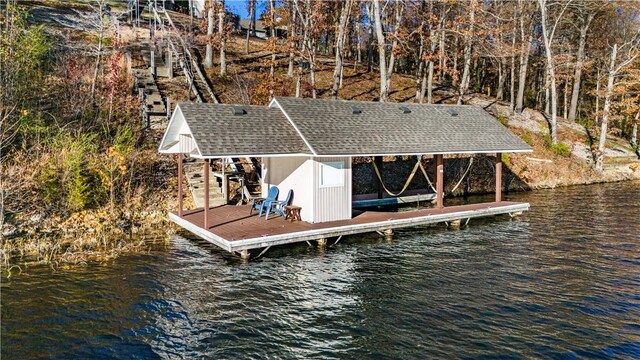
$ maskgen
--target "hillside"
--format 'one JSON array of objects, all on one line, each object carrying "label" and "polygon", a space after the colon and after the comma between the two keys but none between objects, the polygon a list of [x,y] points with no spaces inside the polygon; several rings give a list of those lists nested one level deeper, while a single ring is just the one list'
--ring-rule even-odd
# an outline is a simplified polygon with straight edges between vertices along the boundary
[{"label": "hillside", "polygon": [[[133,28],[123,21],[103,39],[108,47],[95,67],[96,42],[95,19],[90,18],[95,9],[82,2],[29,1],[20,3],[28,13],[20,31],[34,36],[29,41],[40,41],[45,51],[26,54],[34,56],[31,78],[17,78],[23,85],[21,96],[11,100],[18,104],[8,112],[0,112],[18,131],[3,139],[2,178],[3,204],[1,220],[2,238],[1,257],[6,264],[21,256],[43,262],[75,262],[112,257],[127,251],[138,251],[157,245],[147,239],[161,239],[162,244],[174,229],[167,225],[166,210],[175,207],[176,170],[175,159],[157,155],[157,146],[167,122],[165,115],[153,115],[150,129],[140,118],[140,97],[133,96],[134,76],[127,72],[126,54],[131,54],[131,63],[136,73],[148,73],[149,27]],[[520,114],[511,115],[506,104],[484,94],[470,93],[464,97],[465,103],[483,107],[535,149],[533,153],[504,155],[503,159],[510,175],[505,190],[525,190],[640,178],[640,162],[626,140],[609,135],[603,172],[594,171],[592,151],[596,140],[587,127],[560,118],[558,136],[561,144],[551,145],[546,116],[533,109],[526,109]],[[243,35],[232,34],[227,43],[227,76],[219,76],[218,63],[205,71],[207,80],[220,103],[267,104],[271,95],[295,96],[295,79],[287,76],[288,54],[277,55],[275,78],[270,80],[271,53],[267,41],[251,38],[247,54]],[[368,73],[365,65],[346,60],[339,99],[378,101],[380,77],[375,68]],[[194,100],[183,72],[176,64],[173,78],[157,77],[157,86],[163,105]],[[196,59],[201,62],[205,49],[195,38],[183,34],[190,20],[184,14],[169,12],[179,31],[157,32],[154,40],[159,54],[166,46],[165,37],[186,39]],[[389,98],[393,102],[413,102],[416,94],[416,76],[394,72]],[[490,167],[476,166],[469,172],[467,185],[455,195],[492,192],[493,174]],[[330,98],[334,65],[333,57],[318,55],[316,61],[317,97]],[[455,103],[456,96],[451,84],[435,84],[434,103]],[[450,188],[464,170],[466,162],[451,158],[447,162],[446,187]],[[405,181],[401,171],[391,171],[385,178],[391,185]],[[404,159],[389,157],[385,161],[400,170],[406,167]],[[126,10],[122,2],[110,2],[113,13]],[[310,87],[305,75],[301,95],[311,97]],[[370,159],[362,158],[355,161],[368,173]],[[90,96],[92,75],[97,84],[92,100]]]}]

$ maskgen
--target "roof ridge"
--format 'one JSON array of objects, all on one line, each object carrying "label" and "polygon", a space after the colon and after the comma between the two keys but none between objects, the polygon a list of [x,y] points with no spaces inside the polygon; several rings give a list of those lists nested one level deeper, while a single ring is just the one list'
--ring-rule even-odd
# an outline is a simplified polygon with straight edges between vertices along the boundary
[{"label": "roof ridge", "polygon": [[314,148],[313,148],[309,142],[299,129],[298,127],[289,115],[275,97],[274,97],[270,103],[270,105],[274,103],[276,104],[283,114],[294,128],[305,144],[312,153],[312,154],[317,156],[318,155]]}]

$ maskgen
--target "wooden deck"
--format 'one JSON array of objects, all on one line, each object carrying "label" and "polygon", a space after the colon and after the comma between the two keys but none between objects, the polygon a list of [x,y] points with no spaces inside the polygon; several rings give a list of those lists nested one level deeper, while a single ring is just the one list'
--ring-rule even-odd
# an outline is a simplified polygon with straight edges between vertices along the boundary
[{"label": "wooden deck", "polygon": [[269,220],[257,216],[255,211],[249,216],[250,206],[235,206],[225,205],[209,208],[209,223],[209,229],[203,229],[204,210],[200,209],[185,212],[182,217],[173,212],[169,214],[170,219],[178,225],[200,237],[221,247],[229,252],[267,247],[276,245],[348,235],[457,220],[488,216],[521,212],[529,209],[529,203],[503,202],[493,202],[446,207],[441,209],[431,208],[400,212],[387,212],[369,211],[354,213],[353,219],[314,224],[303,222],[289,222],[276,215],[272,215]]}]

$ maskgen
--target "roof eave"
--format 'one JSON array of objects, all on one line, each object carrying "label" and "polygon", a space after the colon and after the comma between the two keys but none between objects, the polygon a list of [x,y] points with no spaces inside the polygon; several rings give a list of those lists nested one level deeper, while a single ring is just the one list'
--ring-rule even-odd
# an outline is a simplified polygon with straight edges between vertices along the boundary
[{"label": "roof eave", "polygon": [[254,157],[258,158],[259,157],[311,157],[315,155],[307,153],[281,153],[263,154],[255,153],[257,154],[250,153],[245,154],[213,154],[201,155],[197,154],[191,155],[192,158],[201,159],[210,159],[235,157],[239,158]]},{"label": "roof eave", "polygon": [[401,156],[434,155],[464,155],[483,154],[506,153],[529,153],[533,152],[533,149],[502,149],[498,150],[465,151],[438,151],[416,152],[379,153],[332,153],[312,155],[315,157],[361,157],[384,156]]}]

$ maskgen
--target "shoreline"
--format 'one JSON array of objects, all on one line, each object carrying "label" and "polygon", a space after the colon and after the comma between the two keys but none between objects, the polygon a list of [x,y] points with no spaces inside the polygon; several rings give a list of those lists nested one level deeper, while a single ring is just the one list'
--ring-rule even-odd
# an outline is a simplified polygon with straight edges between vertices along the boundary
[{"label": "shoreline", "polygon": [[[85,212],[83,221],[77,221],[63,227],[53,225],[58,216],[40,219],[38,226],[30,219],[18,225],[8,225],[15,227],[18,234],[7,236],[3,233],[2,258],[1,266],[4,273],[14,267],[37,265],[80,265],[90,263],[99,263],[111,260],[123,255],[144,253],[161,244],[169,245],[170,237],[178,231],[178,227],[171,223],[165,213],[157,207],[140,213],[141,217],[127,223],[122,219],[105,227],[104,218],[100,221],[90,210]],[[578,186],[600,185],[623,182],[640,182],[640,171],[635,171],[635,178],[595,179],[584,179],[580,182],[551,185],[547,184],[534,185],[527,189],[517,189],[505,190],[504,194],[532,191],[541,191]],[[465,194],[450,195],[449,198],[459,198],[465,196],[484,196],[491,192],[470,192]],[[165,208],[169,208],[174,201],[170,201]],[[82,219],[74,214],[70,218]],[[45,247],[45,242],[52,245]],[[7,223],[2,229],[6,229]]]}]

